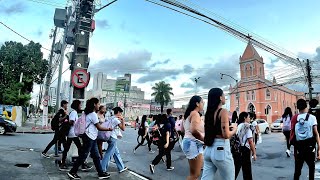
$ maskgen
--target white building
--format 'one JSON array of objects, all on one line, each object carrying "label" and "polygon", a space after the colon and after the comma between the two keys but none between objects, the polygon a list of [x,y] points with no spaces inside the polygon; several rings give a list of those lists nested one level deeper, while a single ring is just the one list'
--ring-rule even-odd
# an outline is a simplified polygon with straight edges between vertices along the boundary
[{"label": "white building", "polygon": [[56,88],[54,87],[50,87],[49,92],[49,106],[56,106],[57,96]]},{"label": "white building", "polygon": [[64,81],[62,84],[61,91],[60,96],[61,94],[60,100],[67,100],[67,101],[69,100],[70,92],[70,82],[68,81]]}]

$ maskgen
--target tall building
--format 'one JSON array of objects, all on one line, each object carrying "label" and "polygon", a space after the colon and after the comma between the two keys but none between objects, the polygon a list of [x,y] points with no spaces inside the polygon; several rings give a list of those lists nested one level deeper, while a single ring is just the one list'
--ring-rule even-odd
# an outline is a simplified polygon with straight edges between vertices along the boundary
[{"label": "tall building", "polygon": [[70,82],[68,81],[64,81],[62,84],[61,91],[60,95],[61,95],[60,99],[63,100],[67,100],[67,101],[69,100],[70,92]]},{"label": "tall building", "polygon": [[57,95],[56,88],[54,87],[50,87],[49,92],[49,106],[56,106]]},{"label": "tall building", "polygon": [[[232,92],[230,98],[230,111],[239,110],[239,112],[245,111],[250,112],[255,112],[257,118],[261,118],[265,119],[270,123],[274,121],[280,117],[283,113],[286,107],[290,107],[293,111],[297,111],[296,103],[299,98],[304,98],[304,93],[295,91],[288,88],[284,86],[277,84],[275,77],[272,82],[266,79],[265,78],[264,62],[262,57],[261,57],[253,46],[251,42],[249,42],[242,56],[241,55],[239,61],[241,78],[238,84],[233,87],[230,86],[230,92]],[[239,107],[238,104],[238,100],[237,91],[239,91]]]}]

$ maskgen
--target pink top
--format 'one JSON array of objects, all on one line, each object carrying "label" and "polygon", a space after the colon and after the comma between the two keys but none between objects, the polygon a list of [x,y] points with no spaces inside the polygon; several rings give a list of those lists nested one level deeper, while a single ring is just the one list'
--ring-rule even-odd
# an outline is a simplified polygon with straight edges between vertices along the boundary
[{"label": "pink top", "polygon": [[[185,131],[185,135],[184,138],[187,138],[199,141],[203,143],[203,142],[195,138],[192,134],[190,130],[190,126],[191,124],[189,116],[186,120],[183,121],[183,126]],[[204,121],[201,120],[200,123],[201,123],[200,126],[201,128],[199,129],[200,133],[204,134]]]}]

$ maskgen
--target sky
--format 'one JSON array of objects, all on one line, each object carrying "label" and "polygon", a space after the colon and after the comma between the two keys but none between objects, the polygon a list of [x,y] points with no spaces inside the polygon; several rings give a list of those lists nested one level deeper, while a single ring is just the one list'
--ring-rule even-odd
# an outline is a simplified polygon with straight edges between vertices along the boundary
[{"label": "sky", "polygon": [[[246,47],[246,43],[218,28],[192,18],[153,4],[144,0],[120,0],[97,13],[94,18],[96,22],[96,29],[91,36],[89,53],[90,59],[89,71],[94,75],[99,72],[105,72],[111,79],[126,73],[132,73],[132,84],[137,86],[146,92],[146,99],[151,97],[151,87],[162,79],[173,86],[174,99],[190,94],[194,94],[195,90],[199,92],[206,92],[213,87],[227,89],[230,84],[234,85],[235,81],[227,77],[220,80],[220,73],[228,74],[239,80],[239,58]],[[294,0],[270,0],[266,1],[248,0],[227,1],[197,0],[178,0],[183,3],[195,3],[201,8],[201,12],[208,12],[207,15],[223,22],[231,22],[237,25],[237,29],[244,28],[255,38],[257,34],[264,39],[291,52],[301,58],[308,58],[319,61],[320,53],[320,38],[318,34],[320,30],[319,0],[308,0],[304,1]],[[52,40],[48,37],[54,27],[53,18],[55,8],[64,8],[66,0],[0,0],[0,21],[24,36],[43,45],[43,47],[50,48]],[[281,78],[279,72],[291,70],[285,62],[266,52],[257,48],[258,53],[264,58],[267,78],[271,79],[275,76]],[[0,24],[0,44],[6,41],[18,41],[24,44],[29,43]],[[289,86],[298,90],[304,90],[307,86],[303,83]],[[67,70],[63,75],[63,80],[69,81],[71,73]],[[39,86],[34,87],[33,97],[37,96]],[[43,50],[44,58],[48,57],[49,51]],[[101,0],[101,4],[106,4],[111,0]],[[200,77],[196,87],[194,77]],[[63,69],[67,69],[69,65],[65,61]],[[59,38],[62,34],[62,28],[59,32]],[[313,66],[319,66],[316,61]],[[91,81],[89,87],[93,86]]]}]

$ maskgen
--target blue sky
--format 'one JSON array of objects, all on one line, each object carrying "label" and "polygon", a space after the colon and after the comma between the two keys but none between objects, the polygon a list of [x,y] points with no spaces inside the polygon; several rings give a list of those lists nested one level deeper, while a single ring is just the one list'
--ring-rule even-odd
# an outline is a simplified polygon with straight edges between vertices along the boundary
[{"label": "blue sky", "polygon": [[[146,98],[150,97],[150,86],[162,79],[172,84],[175,95],[180,96],[187,93],[191,93],[194,89],[194,82],[190,79],[201,75],[199,83],[199,91],[205,91],[211,87],[224,87],[235,82],[227,79],[221,81],[219,73],[228,73],[238,78],[238,59],[246,47],[245,43],[217,28],[183,15],[153,4],[143,0],[120,0],[109,7],[96,14],[97,26],[90,41],[90,52],[91,62],[89,70],[93,73],[102,71],[113,77],[129,72],[133,74],[133,84],[142,88],[146,93]],[[297,0],[274,0],[262,1],[252,0],[220,1],[188,0],[250,31],[296,54],[311,57],[316,56],[316,49],[319,45],[320,19],[319,11],[320,1],[316,0],[301,1]],[[60,8],[65,4],[65,0],[38,0],[34,1],[28,0],[1,0],[0,20],[4,23],[33,41],[39,42],[49,49],[51,42],[48,36],[53,26],[53,16],[55,7],[47,4],[53,4]],[[27,42],[0,25],[0,43],[10,40],[19,41],[23,43]],[[267,66],[275,68],[283,67],[283,63],[270,60],[276,58],[263,50],[257,49],[263,57]],[[66,72],[63,80],[69,80],[70,72]],[[101,0],[103,5],[111,1]],[[67,68],[68,64],[66,62],[63,69]],[[275,72],[274,68],[266,71]],[[48,52],[44,51],[46,59]],[[216,18],[215,14],[209,16]],[[179,0],[185,4],[185,0]]]}]

